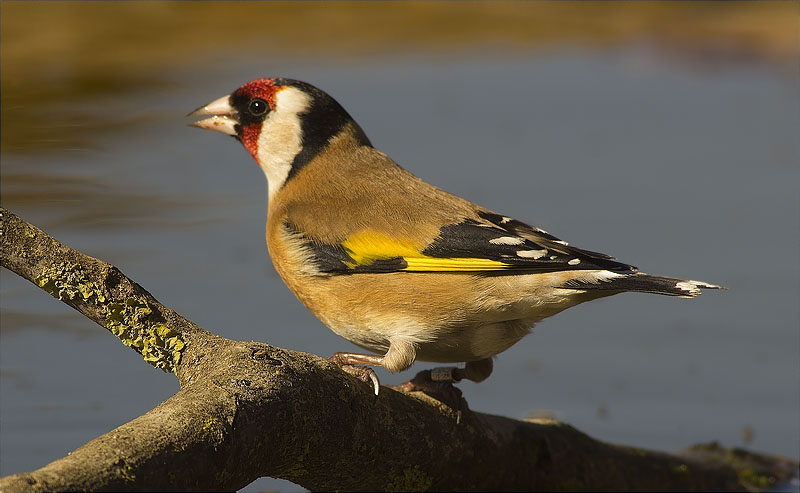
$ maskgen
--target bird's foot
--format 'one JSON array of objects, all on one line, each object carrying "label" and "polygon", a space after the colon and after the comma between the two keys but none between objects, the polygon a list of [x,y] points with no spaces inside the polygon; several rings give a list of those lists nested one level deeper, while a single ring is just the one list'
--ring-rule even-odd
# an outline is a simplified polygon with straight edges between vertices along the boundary
[{"label": "bird's foot", "polygon": [[343,371],[363,381],[363,382],[372,384],[375,396],[379,394],[380,383],[376,373],[371,367],[345,364],[340,366]]},{"label": "bird's foot", "polygon": [[399,385],[390,387],[401,392],[410,392],[419,391],[445,404],[457,412],[460,420],[461,413],[468,410],[467,401],[463,398],[461,390],[454,386],[453,383],[461,380],[457,373],[458,368],[450,367],[443,368],[435,368],[431,370],[424,370],[420,372],[412,379]]},{"label": "bird's foot", "polygon": [[352,353],[346,353],[338,352],[327,359],[338,366],[345,372],[361,380],[366,383],[371,383],[376,397],[379,393],[380,383],[376,373],[371,367],[358,364],[376,364],[380,365],[382,362],[382,357]]}]

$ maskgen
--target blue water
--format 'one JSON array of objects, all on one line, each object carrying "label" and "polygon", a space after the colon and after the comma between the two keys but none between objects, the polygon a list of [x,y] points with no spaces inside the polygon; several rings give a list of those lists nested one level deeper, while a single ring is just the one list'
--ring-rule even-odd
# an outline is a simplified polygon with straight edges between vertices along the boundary
[{"label": "blue water", "polygon": [[[531,335],[497,358],[493,375],[483,384],[461,384],[472,409],[518,418],[548,412],[601,440],[671,451],[709,440],[798,458],[800,438],[800,219],[797,76],[757,66],[729,66],[708,70],[662,59],[646,49],[609,52],[563,51],[511,56],[488,52],[467,57],[404,57],[330,62],[308,58],[219,63],[173,72],[161,89],[91,102],[87,108],[114,121],[139,120],[125,131],[87,135],[87,145],[45,155],[3,153],[3,205],[75,248],[115,264],[164,303],[205,328],[229,338],[260,341],[326,356],[355,347],[330,332],[293,297],[273,270],[263,242],[267,186],[256,164],[233,139],[187,127],[184,114],[258,76],[285,76],[306,80],[331,93],[357,119],[376,147],[422,178],[489,208],[539,226],[577,246],[608,253],[647,272],[702,280],[729,286],[729,292],[708,292],[694,301],[629,293],[576,307],[540,324]],[[36,469],[148,410],[178,390],[175,378],[152,368],[106,332],[29,283],[3,269],[0,279],[0,428],[0,475]],[[51,179],[38,200],[13,200],[25,186],[17,177],[24,172]],[[261,479],[247,488],[299,489],[287,482]],[[402,375],[379,374],[384,384],[398,383],[428,365],[418,364]]]}]

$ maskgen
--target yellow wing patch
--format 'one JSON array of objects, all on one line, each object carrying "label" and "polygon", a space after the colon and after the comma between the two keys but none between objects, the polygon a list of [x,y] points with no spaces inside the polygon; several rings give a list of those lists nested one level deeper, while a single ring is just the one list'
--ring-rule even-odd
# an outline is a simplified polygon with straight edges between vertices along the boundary
[{"label": "yellow wing patch", "polygon": [[472,258],[439,258],[422,256],[418,258],[404,258],[409,266],[400,270],[413,271],[485,271],[500,270],[510,268],[511,266],[498,261],[488,259]]},{"label": "yellow wing patch", "polygon": [[383,233],[370,230],[366,230],[350,236],[341,245],[353,262],[343,262],[350,268],[369,265],[376,261],[402,258],[407,265],[397,270],[412,271],[483,271],[507,269],[512,266],[499,261],[480,258],[443,258],[433,257],[420,253],[426,246],[409,241],[396,240]]}]

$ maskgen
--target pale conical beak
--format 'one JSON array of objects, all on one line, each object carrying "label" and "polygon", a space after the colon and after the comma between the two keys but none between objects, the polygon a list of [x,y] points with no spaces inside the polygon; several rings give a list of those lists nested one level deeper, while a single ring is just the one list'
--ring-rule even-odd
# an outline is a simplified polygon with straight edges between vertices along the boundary
[{"label": "pale conical beak", "polygon": [[215,115],[211,117],[191,123],[188,125],[205,129],[218,131],[228,135],[236,136],[237,133],[235,128],[239,121],[235,118],[235,112],[229,102],[231,96],[224,96],[203,106],[192,112],[186,116]]}]

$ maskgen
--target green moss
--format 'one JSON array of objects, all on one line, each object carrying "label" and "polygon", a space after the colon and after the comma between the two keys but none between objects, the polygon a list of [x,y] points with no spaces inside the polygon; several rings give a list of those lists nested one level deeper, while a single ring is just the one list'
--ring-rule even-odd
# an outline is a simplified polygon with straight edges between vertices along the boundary
[{"label": "green moss", "polygon": [[418,464],[413,467],[406,468],[401,474],[398,474],[391,478],[385,487],[385,491],[426,491],[431,487],[433,480]]},{"label": "green moss", "polygon": [[97,304],[106,302],[105,295],[96,282],[91,279],[80,265],[67,262],[62,263],[45,268],[39,277],[35,279],[36,284],[59,300],[72,300],[79,296],[84,300]]},{"label": "green moss", "polygon": [[127,346],[132,348],[141,354],[146,362],[165,371],[172,372],[180,360],[182,352],[185,346],[180,333],[160,323],[148,327],[143,320],[152,313],[145,299],[129,297],[124,304],[109,302],[106,307],[106,327]]}]

